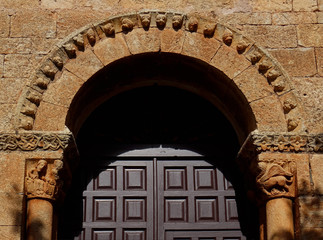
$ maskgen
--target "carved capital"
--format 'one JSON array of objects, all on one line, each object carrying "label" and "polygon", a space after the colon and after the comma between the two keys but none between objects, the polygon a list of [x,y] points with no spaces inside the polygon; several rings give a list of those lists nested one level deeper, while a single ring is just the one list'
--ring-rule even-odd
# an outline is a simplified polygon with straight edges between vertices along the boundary
[{"label": "carved capital", "polygon": [[268,199],[285,197],[288,198],[295,198],[295,174],[296,168],[294,162],[289,160],[275,159],[267,159],[258,161],[252,168],[252,171],[255,173],[257,190],[261,200],[268,200]]},{"label": "carved capital", "polygon": [[27,172],[25,179],[25,192],[28,199],[35,198],[42,198],[50,200],[57,200],[62,193],[63,182],[61,179],[61,174],[63,167],[63,161],[59,160],[48,160],[43,159],[39,160],[31,160]]}]

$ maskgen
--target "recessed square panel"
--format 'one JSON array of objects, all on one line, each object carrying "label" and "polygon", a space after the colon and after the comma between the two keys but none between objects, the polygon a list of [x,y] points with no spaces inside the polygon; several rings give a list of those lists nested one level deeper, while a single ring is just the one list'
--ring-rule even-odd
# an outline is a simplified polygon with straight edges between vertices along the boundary
[{"label": "recessed square panel", "polygon": [[124,230],[124,240],[146,240],[146,234],[145,230]]},{"label": "recessed square panel", "polygon": [[107,198],[109,199],[103,198],[93,199],[94,208],[93,217],[93,221],[115,221],[115,198]]},{"label": "recessed square panel", "polygon": [[102,169],[104,170],[98,172],[96,177],[94,181],[94,190],[114,190],[116,189],[115,186],[116,173],[115,168],[110,168],[106,169]]},{"label": "recessed square panel", "polygon": [[216,189],[216,174],[214,169],[203,169],[195,168],[195,189],[198,190],[212,190]]},{"label": "recessed square panel", "polygon": [[187,216],[188,214],[187,204],[187,200],[186,198],[184,199],[166,199],[165,202],[165,222],[186,222],[188,218]]},{"label": "recessed square panel", "polygon": [[113,229],[95,229],[97,230],[93,230],[92,235],[93,236],[92,239],[97,240],[115,240],[115,230]]},{"label": "recessed square panel", "polygon": [[224,179],[224,185],[225,183],[224,189],[227,190],[234,190],[233,186],[230,181],[228,181],[225,177]]},{"label": "recessed square panel", "polygon": [[84,197],[82,198],[82,202],[83,212],[82,213],[83,217],[83,221],[86,221],[86,198]]},{"label": "recessed square panel", "polygon": [[177,168],[175,169],[171,168],[165,168],[165,190],[186,190],[186,168]]},{"label": "recessed square panel", "polygon": [[143,199],[137,199],[127,198],[129,199],[124,199],[124,220],[127,221],[146,221],[146,199],[142,198]]},{"label": "recessed square panel", "polygon": [[237,201],[233,198],[225,198],[226,214],[226,221],[238,221],[238,212],[236,202]]},{"label": "recessed square panel", "polygon": [[199,198],[195,199],[196,211],[196,220],[197,222],[206,221],[218,221],[217,201],[217,199],[216,198],[206,199],[197,199]]},{"label": "recessed square panel", "polygon": [[142,167],[144,168],[124,168],[124,189],[127,190],[146,190],[146,168]]}]

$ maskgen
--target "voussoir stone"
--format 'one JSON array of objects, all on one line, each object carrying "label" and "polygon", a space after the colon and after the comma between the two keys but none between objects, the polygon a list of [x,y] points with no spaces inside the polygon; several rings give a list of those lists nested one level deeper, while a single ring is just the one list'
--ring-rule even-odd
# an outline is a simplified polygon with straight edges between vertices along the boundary
[{"label": "voussoir stone", "polygon": [[161,50],[162,52],[181,53],[185,39],[185,32],[181,30],[177,31],[175,31],[172,29],[164,29],[161,34]]}]

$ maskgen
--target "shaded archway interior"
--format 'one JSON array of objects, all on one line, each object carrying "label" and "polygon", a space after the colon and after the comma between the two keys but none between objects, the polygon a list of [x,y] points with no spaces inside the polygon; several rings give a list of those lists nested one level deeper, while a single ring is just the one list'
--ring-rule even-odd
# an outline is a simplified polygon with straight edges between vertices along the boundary
[{"label": "shaded archway interior", "polygon": [[112,161],[122,153],[136,149],[152,148],[161,146],[176,149],[186,149],[198,153],[207,161],[223,172],[224,176],[233,184],[236,194],[240,222],[243,233],[250,239],[256,239],[258,235],[257,230],[257,210],[247,199],[243,183],[243,178],[235,161],[236,156],[240,146],[236,133],[231,124],[222,113],[209,102],[197,95],[177,88],[155,84],[147,87],[141,87],[118,94],[96,108],[83,124],[79,131],[76,139],[81,158],[81,164],[75,172],[71,189],[67,196],[60,218],[59,239],[73,239],[68,237],[78,235],[81,228],[83,216],[80,210],[82,206],[82,192],[94,176],[87,177],[87,172],[90,167],[100,161]]},{"label": "shaded archway interior", "polygon": [[149,86],[171,86],[191,92],[205,99],[219,109],[231,123],[237,134],[240,143],[242,144],[250,132],[256,128],[256,121],[249,104],[245,97],[232,80],[225,76],[225,74],[204,62],[194,58],[176,54],[168,53],[148,53],[146,54],[134,55],[115,61],[99,71],[83,85],[74,98],[67,115],[66,126],[76,135],[86,119],[98,106],[112,97],[122,92],[140,87]]}]

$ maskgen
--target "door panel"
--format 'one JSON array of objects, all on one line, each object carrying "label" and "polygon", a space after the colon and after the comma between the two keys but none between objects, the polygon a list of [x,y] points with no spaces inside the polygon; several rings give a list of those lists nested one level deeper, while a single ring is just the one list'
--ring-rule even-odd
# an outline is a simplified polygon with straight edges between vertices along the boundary
[{"label": "door panel", "polygon": [[202,160],[177,160],[150,159],[146,160],[117,160],[110,164],[103,163],[91,168],[91,180],[83,193],[84,215],[83,230],[77,239],[103,239],[124,240],[136,239],[140,240],[165,239],[194,239],[198,240],[217,239],[243,239],[240,229],[233,187],[224,177],[222,173],[211,164]]}]

